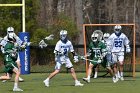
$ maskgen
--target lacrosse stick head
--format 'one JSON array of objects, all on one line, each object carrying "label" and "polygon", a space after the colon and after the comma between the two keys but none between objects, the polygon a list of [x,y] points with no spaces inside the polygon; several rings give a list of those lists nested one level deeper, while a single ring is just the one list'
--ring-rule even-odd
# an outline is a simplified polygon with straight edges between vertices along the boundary
[{"label": "lacrosse stick head", "polygon": [[48,43],[47,45],[44,40],[41,40],[39,43],[39,47],[42,48],[47,47]]},{"label": "lacrosse stick head", "polygon": [[54,35],[52,34],[50,35],[45,37],[46,40],[53,40],[54,39]]}]

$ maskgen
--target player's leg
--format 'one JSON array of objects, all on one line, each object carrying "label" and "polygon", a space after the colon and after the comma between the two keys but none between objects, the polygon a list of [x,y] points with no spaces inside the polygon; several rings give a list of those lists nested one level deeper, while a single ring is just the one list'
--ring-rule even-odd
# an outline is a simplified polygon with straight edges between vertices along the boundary
[{"label": "player's leg", "polygon": [[[18,57],[16,61],[18,67],[21,74],[21,66],[19,54],[18,52]],[[19,80],[20,82],[24,81],[24,79],[20,77],[19,76]]]},{"label": "player's leg", "polygon": [[120,74],[120,79],[123,80],[124,80],[124,79],[123,75],[124,77],[123,72],[124,59],[124,55],[120,55],[118,58],[119,62],[120,70],[119,68]]},{"label": "player's leg", "polygon": [[97,78],[97,76],[99,68],[99,64],[98,64],[95,69],[94,78]]},{"label": "player's leg", "polygon": [[116,83],[117,81],[113,72],[114,64],[113,60],[112,59],[112,54],[107,54],[106,57],[106,68],[108,72],[109,72],[111,77],[112,77],[113,82]]},{"label": "player's leg", "polygon": [[54,76],[60,72],[61,66],[62,64],[60,62],[56,62],[55,71],[50,74],[43,82],[44,82],[46,87],[49,87],[49,83],[50,79],[54,77]]},{"label": "player's leg", "polygon": [[10,80],[12,78],[8,75],[2,75],[4,76],[0,76],[0,80]]},{"label": "player's leg", "polygon": [[83,80],[89,83],[90,82],[90,78],[92,71],[92,69],[94,65],[91,63],[90,62],[89,67],[87,73],[87,77],[85,78],[83,78]]},{"label": "player's leg", "polygon": [[2,76],[0,76],[0,80],[5,80],[1,82],[6,82],[6,80],[10,80],[12,76],[11,74],[13,73],[9,74],[11,73],[8,73],[11,68],[10,66],[5,66],[5,74]]},{"label": "player's leg", "polygon": [[68,57],[66,60],[66,68],[69,68],[71,72],[71,74],[75,82],[75,86],[83,86],[85,84],[81,84],[80,81],[78,81],[75,71],[71,62]]},{"label": "player's leg", "polygon": [[23,91],[23,90],[19,88],[19,80],[20,72],[18,68],[16,66],[15,68],[14,66],[13,71],[16,75],[15,76],[15,81],[13,91]]},{"label": "player's leg", "polygon": [[114,53],[112,53],[112,59],[113,65],[113,69],[115,76],[116,81],[118,81],[119,77],[118,76],[118,54]]}]

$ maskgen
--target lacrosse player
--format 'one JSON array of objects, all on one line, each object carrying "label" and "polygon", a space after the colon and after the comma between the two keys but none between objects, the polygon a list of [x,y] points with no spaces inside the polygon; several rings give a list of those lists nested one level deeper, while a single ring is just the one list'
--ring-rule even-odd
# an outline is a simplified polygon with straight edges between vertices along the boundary
[{"label": "lacrosse player", "polygon": [[[102,42],[106,45],[106,49],[107,47],[107,45],[108,39],[110,35],[109,33],[104,33]],[[97,78],[98,74],[99,65],[95,66],[93,68],[92,74],[93,72],[93,76],[90,76],[96,78]],[[107,65],[107,62],[104,62],[108,60],[106,60],[107,56],[107,53],[105,57],[104,56],[104,61],[102,65],[105,69]],[[107,48],[107,50],[108,50],[108,49]]]},{"label": "lacrosse player", "polygon": [[125,50],[128,54],[130,52],[130,48],[129,44],[130,42],[126,35],[125,34],[121,32],[122,28],[120,25],[116,25],[114,28],[114,34],[113,32],[109,38],[109,45],[112,47],[110,47],[112,54],[113,60],[114,62],[118,62],[119,66],[119,71],[117,74],[117,69],[115,73],[116,73],[116,78],[119,78],[120,76],[120,80],[124,80],[123,74],[123,70],[124,58],[124,52]]},{"label": "lacrosse player", "polygon": [[105,64],[102,64],[103,67],[107,69],[107,73],[111,73],[110,74],[112,77],[113,82],[115,83],[119,80],[115,77],[114,72],[116,72],[116,66],[117,62],[113,61],[112,56],[112,55],[109,44],[109,39],[107,39],[111,36],[110,35],[109,33],[104,33],[103,40],[104,38],[103,42],[105,43],[107,51],[106,56],[104,58],[104,62],[103,63]]},{"label": "lacrosse player", "polygon": [[[1,42],[1,50],[3,54],[5,53],[4,48],[7,43],[8,40],[9,42],[8,37],[12,37],[16,39],[15,45],[17,46],[15,47],[20,47],[24,49],[28,44],[29,46],[29,42],[27,43],[28,42],[23,42],[14,32],[14,28],[12,27],[8,27],[7,30],[7,34],[3,39]],[[19,69],[20,71],[21,66],[20,61],[19,54],[18,52],[18,57],[16,61]],[[19,78],[19,81],[23,81],[25,80],[20,77]],[[3,82],[7,81],[5,80],[3,81],[1,82]],[[10,76],[12,75],[7,75]],[[8,74],[8,73],[7,72],[7,74]]]},{"label": "lacrosse player", "polygon": [[72,53],[74,58],[74,62],[78,62],[79,60],[78,61],[78,56],[75,54],[72,43],[67,38],[67,31],[65,30],[61,30],[60,33],[60,39],[57,43],[55,47],[54,54],[55,52],[55,63],[56,61],[55,71],[50,74],[47,78],[47,79],[43,81],[45,84],[45,86],[49,87],[49,83],[50,79],[52,79],[55,75],[59,73],[62,65],[65,64],[66,68],[70,69],[71,73],[72,76],[75,81],[75,86],[82,86],[85,84],[81,84],[79,80],[78,82],[78,79],[77,79],[75,71],[73,67],[72,62],[71,62],[69,57],[68,54],[70,52]]},{"label": "lacrosse player", "polygon": [[16,39],[12,36],[8,35],[7,38],[7,42],[5,46],[4,47],[4,58],[5,72],[8,73],[10,73],[4,76],[0,76],[0,80],[6,80],[10,79],[10,76],[9,75],[13,73],[17,74],[15,76],[15,81],[13,91],[23,91],[23,90],[19,88],[18,83],[19,81],[20,71],[17,65],[16,60],[17,60],[18,54],[17,50],[15,46]]},{"label": "lacrosse player", "polygon": [[89,83],[90,81],[90,76],[92,72],[92,68],[97,65],[103,62],[103,58],[105,55],[106,51],[106,47],[104,43],[99,39],[101,38],[99,34],[100,33],[96,33],[95,30],[91,36],[91,38],[92,42],[90,42],[89,49],[87,54],[91,54],[89,55],[90,59],[94,60],[93,61],[89,63],[89,67],[87,73],[88,76],[85,78],[83,78],[83,80]]}]

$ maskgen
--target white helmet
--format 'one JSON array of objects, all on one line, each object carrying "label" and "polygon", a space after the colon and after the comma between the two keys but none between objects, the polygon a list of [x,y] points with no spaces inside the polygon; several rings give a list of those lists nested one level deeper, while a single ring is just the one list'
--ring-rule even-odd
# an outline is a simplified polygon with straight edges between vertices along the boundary
[{"label": "white helmet", "polygon": [[15,36],[14,29],[13,27],[8,27],[7,30],[7,36],[9,41],[11,41],[15,40]]},{"label": "white helmet", "polygon": [[109,38],[110,34],[108,33],[104,33],[103,38],[105,41]]},{"label": "white helmet", "polygon": [[93,42],[97,42],[99,37],[99,34],[97,33],[92,32],[94,33],[91,35],[91,39]]},{"label": "white helmet", "polygon": [[116,25],[114,28],[115,34],[118,35],[122,32],[121,31],[122,27],[120,25]]},{"label": "white helmet", "polygon": [[67,31],[65,30],[61,30],[60,33],[60,38],[62,41],[66,41],[67,39]]},{"label": "white helmet", "polygon": [[8,27],[7,30],[7,34],[12,33],[14,33],[14,28],[12,27]]}]

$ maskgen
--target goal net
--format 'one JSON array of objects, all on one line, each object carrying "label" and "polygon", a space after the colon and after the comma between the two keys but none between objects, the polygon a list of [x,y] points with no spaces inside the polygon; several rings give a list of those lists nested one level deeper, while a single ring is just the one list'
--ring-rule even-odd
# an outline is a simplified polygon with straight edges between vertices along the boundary
[{"label": "goal net", "polygon": [[[117,25],[121,25],[122,27],[122,28],[121,32],[125,34],[128,38],[130,41],[131,53],[126,54],[125,52],[124,65],[124,76],[131,76],[135,77],[135,24],[83,24],[83,28],[84,42],[84,53],[86,56],[88,46],[91,40],[91,37],[92,33],[96,30],[100,30],[104,33],[108,33],[112,34],[114,31],[114,26]],[[100,75],[101,77],[103,73],[103,76],[106,72],[106,70],[102,67],[100,65],[99,69],[99,73],[102,72],[104,72]],[[89,62],[87,60],[86,63],[86,73],[87,71]]]}]

